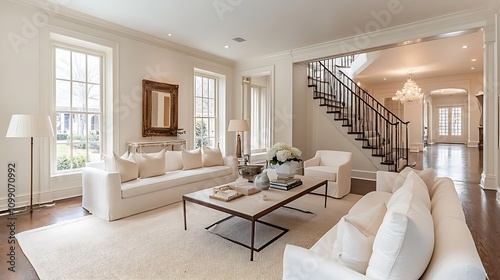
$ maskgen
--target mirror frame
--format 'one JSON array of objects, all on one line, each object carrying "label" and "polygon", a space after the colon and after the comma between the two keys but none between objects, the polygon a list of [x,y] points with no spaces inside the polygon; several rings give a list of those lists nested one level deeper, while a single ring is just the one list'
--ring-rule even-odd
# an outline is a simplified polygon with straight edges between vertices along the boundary
[{"label": "mirror frame", "polygon": [[[178,132],[178,85],[152,81],[144,79],[142,80],[143,98],[143,105],[142,128],[142,137],[163,136],[176,136]],[[170,127],[152,127],[152,95],[153,91],[165,92],[171,94],[170,117]]]}]

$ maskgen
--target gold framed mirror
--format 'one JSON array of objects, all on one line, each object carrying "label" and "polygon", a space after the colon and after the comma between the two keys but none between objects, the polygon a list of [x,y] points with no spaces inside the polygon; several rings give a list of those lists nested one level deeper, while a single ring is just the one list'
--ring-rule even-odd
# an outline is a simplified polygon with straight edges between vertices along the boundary
[{"label": "gold framed mirror", "polygon": [[178,127],[178,85],[164,83],[147,80],[142,80],[143,96],[143,108],[142,131],[143,137],[160,136],[173,136],[177,135]]}]

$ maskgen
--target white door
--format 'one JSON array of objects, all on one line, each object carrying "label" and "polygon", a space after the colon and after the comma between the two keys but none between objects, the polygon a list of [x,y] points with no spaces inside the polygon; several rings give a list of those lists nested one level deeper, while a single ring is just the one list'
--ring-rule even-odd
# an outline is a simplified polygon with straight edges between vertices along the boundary
[{"label": "white door", "polygon": [[438,132],[436,142],[451,143],[465,143],[464,118],[464,111],[463,106],[452,106],[450,107],[438,107]]}]

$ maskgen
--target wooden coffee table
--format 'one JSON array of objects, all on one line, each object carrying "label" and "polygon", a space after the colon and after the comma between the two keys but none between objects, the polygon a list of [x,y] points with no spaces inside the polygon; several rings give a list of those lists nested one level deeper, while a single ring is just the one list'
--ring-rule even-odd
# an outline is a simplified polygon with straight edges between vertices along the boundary
[{"label": "wooden coffee table", "polygon": [[[209,197],[212,192],[212,188],[207,189],[183,195],[184,228],[187,230],[186,212],[186,201],[198,204],[251,221],[250,260],[253,261],[255,232],[255,222],[262,217],[275,210],[299,198],[324,185],[325,187],[325,196],[324,207],[326,207],[327,201],[327,193],[328,189],[327,180],[320,179],[303,176],[295,176],[302,180],[303,184],[288,191],[273,189],[265,190],[257,194],[249,196],[244,196],[228,202],[217,200]],[[264,201],[258,196],[263,193],[266,197]]]}]

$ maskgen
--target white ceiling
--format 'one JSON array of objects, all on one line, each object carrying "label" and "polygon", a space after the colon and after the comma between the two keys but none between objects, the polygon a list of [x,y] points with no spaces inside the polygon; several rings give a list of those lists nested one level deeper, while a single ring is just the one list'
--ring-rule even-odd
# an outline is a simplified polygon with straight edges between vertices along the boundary
[{"label": "white ceiling", "polygon": [[[196,49],[231,60],[237,61],[314,45],[356,35],[370,28],[368,23],[375,23],[375,27],[389,28],[463,11],[478,9],[488,9],[496,5],[497,0],[421,0],[417,1],[405,0],[378,1],[354,0],[190,0],[105,0],[48,0],[63,6],[59,10],[62,14],[68,9],[92,16],[151,35],[172,43]],[[460,69],[470,68],[467,55],[478,58],[478,64],[482,62],[482,54],[476,53],[482,45],[477,34],[455,40],[421,43],[387,51],[383,60],[366,69],[361,78],[373,82],[381,79],[406,75],[409,69],[414,69],[414,76],[445,75],[447,71],[454,72],[465,71]],[[469,44],[474,47],[467,50],[468,54],[462,54],[462,49],[455,49],[447,44],[461,44],[469,39]],[[245,38],[245,42],[239,43],[232,40],[237,37]]]}]

